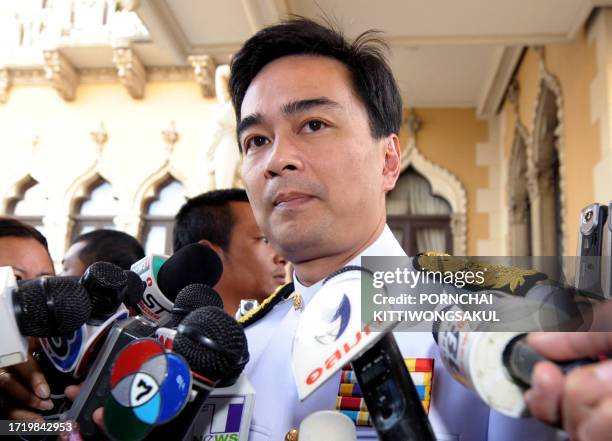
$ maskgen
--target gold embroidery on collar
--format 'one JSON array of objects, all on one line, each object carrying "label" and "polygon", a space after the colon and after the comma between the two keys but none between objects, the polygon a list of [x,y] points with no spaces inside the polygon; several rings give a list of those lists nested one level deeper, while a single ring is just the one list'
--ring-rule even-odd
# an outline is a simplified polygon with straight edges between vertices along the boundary
[{"label": "gold embroidery on collar", "polygon": [[302,296],[296,292],[292,295],[293,299],[293,306],[294,310],[298,311],[302,311],[304,307],[303,302]]}]

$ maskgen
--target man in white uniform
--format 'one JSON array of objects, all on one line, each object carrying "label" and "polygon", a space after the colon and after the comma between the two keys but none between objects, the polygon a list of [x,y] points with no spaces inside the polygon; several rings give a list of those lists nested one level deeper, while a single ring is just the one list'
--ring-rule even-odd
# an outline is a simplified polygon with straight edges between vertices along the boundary
[{"label": "man in white uniform", "polygon": [[[252,359],[245,370],[257,393],[250,439],[279,441],[307,415],[318,410],[335,408],[339,374],[303,402],[299,402],[290,363],[293,337],[301,310],[319,289],[324,278],[342,266],[358,263],[362,255],[403,256],[404,252],[386,225],[385,194],[393,189],[400,172],[400,146],[398,137],[402,112],[402,103],[395,80],[383,57],[384,45],[373,33],[365,33],[351,45],[338,33],[308,20],[299,19],[267,28],[254,35],[233,58],[229,87],[237,114],[239,144],[243,155],[242,176],[257,222],[273,245],[294,267],[295,295],[275,304],[266,316],[246,328]],[[534,421],[514,421],[493,413],[473,394],[454,381],[445,371],[438,357],[438,350],[430,333],[395,333],[404,357],[436,359],[429,417],[438,440],[471,440],[502,439],[539,440],[554,439],[556,433]],[[377,439],[372,429],[358,431],[360,439]]]}]

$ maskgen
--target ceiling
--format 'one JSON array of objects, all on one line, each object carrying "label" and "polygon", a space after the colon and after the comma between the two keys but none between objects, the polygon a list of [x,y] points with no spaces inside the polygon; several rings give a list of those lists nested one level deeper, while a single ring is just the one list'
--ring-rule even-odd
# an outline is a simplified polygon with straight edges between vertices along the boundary
[{"label": "ceiling", "polygon": [[264,26],[293,14],[319,19],[325,17],[338,25],[351,38],[370,28],[382,30],[391,47],[390,61],[407,105],[419,107],[478,107],[480,115],[486,117],[500,97],[491,95],[500,80],[507,82],[520,57],[522,46],[567,41],[574,39],[596,7],[612,5],[612,0],[381,0],[250,0],[141,0],[136,12],[147,28],[154,42],[165,50],[164,63],[183,63],[187,55],[202,53],[212,55],[218,63],[225,63],[245,39]]},{"label": "ceiling", "polygon": [[[243,42],[259,29],[293,14],[332,22],[351,38],[371,28],[381,30],[390,45],[390,63],[397,79],[406,105],[417,107],[475,107],[479,117],[486,118],[495,114],[525,46],[571,41],[584,29],[584,25],[597,7],[612,6],[612,0],[273,0],[120,0],[125,10],[135,12],[136,16],[125,11],[108,13],[121,20],[134,19],[137,23],[129,22],[130,29],[137,29],[139,37],[131,40],[134,50],[145,66],[190,66],[188,56],[204,54],[212,56],[217,64],[227,63]],[[105,27],[105,36],[90,30],[86,44],[78,43],[70,37],[62,37],[58,46],[68,61],[77,69],[113,67],[112,34]],[[6,48],[0,48],[0,66],[5,59],[5,65],[37,65],[43,62],[40,47],[26,50],[22,47],[9,54]],[[15,13],[15,3],[0,3],[0,17],[10,21]],[[66,0],[54,0],[55,10],[68,15],[63,9],[71,4]],[[40,8],[40,0],[23,0],[19,5]],[[91,28],[86,21],[75,26],[84,32]],[[14,30],[6,34],[18,38]],[[91,4],[103,4],[102,0],[96,0]],[[130,17],[116,15],[126,12]]]}]

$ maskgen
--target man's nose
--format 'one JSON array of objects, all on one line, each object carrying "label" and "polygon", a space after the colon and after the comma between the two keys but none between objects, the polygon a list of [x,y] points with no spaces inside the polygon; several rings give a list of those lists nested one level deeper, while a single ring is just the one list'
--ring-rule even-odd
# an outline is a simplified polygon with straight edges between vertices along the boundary
[{"label": "man's nose", "polygon": [[266,178],[270,178],[281,175],[290,171],[297,171],[303,169],[304,165],[299,147],[296,143],[294,138],[290,135],[285,135],[281,134],[276,136],[268,158],[265,174]]},{"label": "man's nose", "polygon": [[274,255],[273,260],[276,265],[282,265],[282,266],[286,265],[287,261],[281,256],[278,253],[274,252]]}]

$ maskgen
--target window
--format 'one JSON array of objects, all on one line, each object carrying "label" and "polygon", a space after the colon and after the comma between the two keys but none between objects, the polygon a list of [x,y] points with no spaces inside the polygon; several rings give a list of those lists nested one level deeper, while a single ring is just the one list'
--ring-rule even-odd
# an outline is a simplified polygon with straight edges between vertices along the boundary
[{"label": "window", "polygon": [[44,192],[42,186],[32,176],[27,176],[18,186],[17,196],[9,201],[7,208],[7,214],[20,220],[34,227],[42,233],[46,238],[43,222],[43,217],[48,210],[48,198]]},{"label": "window", "polygon": [[77,202],[75,209],[77,214],[73,215],[74,225],[71,237],[71,241],[80,235],[96,229],[115,229],[114,218],[119,212],[119,201],[112,193],[112,186],[105,180],[100,178],[91,185],[86,193],[86,197]]},{"label": "window", "polygon": [[394,190],[387,195],[387,223],[408,255],[415,255],[420,252],[431,251],[452,253],[452,236],[450,226],[451,208],[446,200],[438,196],[433,195],[429,182],[421,175],[414,170],[410,168],[400,177]]},{"label": "window", "polygon": [[180,208],[186,201],[185,192],[181,182],[169,177],[157,187],[156,196],[147,201],[145,205],[145,219],[142,236],[146,254],[172,254],[172,233],[174,217]]}]

